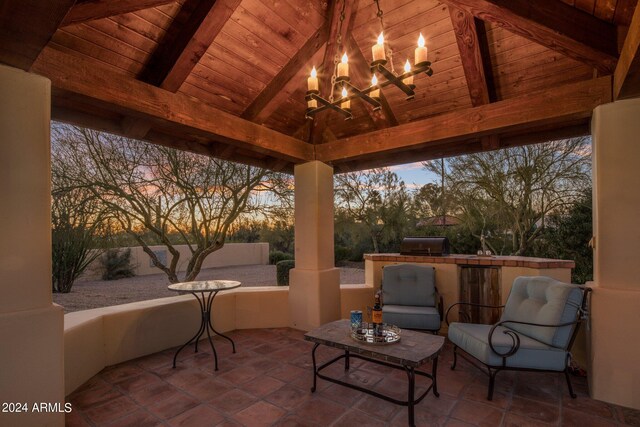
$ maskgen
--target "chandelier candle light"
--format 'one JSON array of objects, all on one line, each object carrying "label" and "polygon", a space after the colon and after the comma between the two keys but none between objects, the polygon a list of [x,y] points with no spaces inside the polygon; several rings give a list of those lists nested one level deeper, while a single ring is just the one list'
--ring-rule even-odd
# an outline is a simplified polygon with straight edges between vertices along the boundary
[{"label": "chandelier candle light", "polygon": [[[389,85],[395,85],[407,95],[407,100],[414,98],[415,92],[414,75],[424,73],[428,76],[432,75],[431,63],[427,59],[427,50],[424,37],[420,32],[418,40],[418,45],[414,53],[414,65],[407,59],[404,65],[404,74],[397,75],[385,67],[388,62],[385,51],[384,36],[381,32],[376,43],[372,47],[372,60],[370,67],[372,75],[371,84],[368,88],[361,90],[350,83],[348,57],[346,51],[342,56],[341,61],[337,63],[337,74],[331,88],[331,94],[335,93],[336,87],[341,88],[341,98],[333,102],[333,94],[328,100],[320,96],[317,74],[314,66],[307,81],[308,87],[306,97],[307,103],[306,118],[312,119],[315,114],[325,110],[331,109],[344,115],[346,120],[353,118],[351,111],[351,99],[360,98],[373,106],[375,111],[380,108],[380,89]],[[384,81],[380,81],[376,73],[387,79]]]}]

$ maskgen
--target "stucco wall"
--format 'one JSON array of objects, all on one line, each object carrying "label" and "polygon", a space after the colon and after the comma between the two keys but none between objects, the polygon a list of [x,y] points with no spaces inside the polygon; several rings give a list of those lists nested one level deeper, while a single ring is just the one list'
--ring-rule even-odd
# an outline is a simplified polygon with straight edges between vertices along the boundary
[{"label": "stucco wall", "polygon": [[[77,312],[67,314],[64,321],[65,375],[65,394],[69,394],[105,367],[181,345],[193,336],[199,325],[200,315],[198,304],[192,295],[183,295]],[[289,287],[262,287],[258,288],[240,288],[219,294],[214,301],[213,320],[216,329],[222,332],[238,329],[288,327],[290,323],[289,314]],[[341,290],[341,312],[343,318],[348,318],[351,309],[363,309],[372,303],[373,289],[365,285],[342,285]]]},{"label": "stucco wall", "polygon": [[[269,261],[269,243],[226,243],[221,249],[209,255],[202,264],[203,269],[209,268],[240,265],[266,265]],[[143,251],[142,247],[131,247],[131,264],[134,268],[135,275],[143,275],[158,274],[162,271],[151,264],[151,258]],[[101,278],[104,270],[100,258],[92,262],[86,271],[79,280],[96,280]],[[178,245],[174,247],[180,252],[180,260],[178,266],[178,272],[184,272],[191,255],[189,249],[186,245]],[[151,246],[151,249],[170,261],[170,254],[165,246]]]}]

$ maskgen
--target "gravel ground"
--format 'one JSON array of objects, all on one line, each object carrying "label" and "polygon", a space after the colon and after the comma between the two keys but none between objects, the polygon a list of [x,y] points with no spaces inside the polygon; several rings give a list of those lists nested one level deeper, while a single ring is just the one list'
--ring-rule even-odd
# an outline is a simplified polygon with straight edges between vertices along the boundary
[{"label": "gravel ground", "polygon": [[[110,281],[95,280],[77,282],[68,294],[53,294],[54,302],[64,307],[65,312],[70,312],[122,304],[177,295],[167,289],[168,281],[164,274],[156,274]],[[205,269],[201,271],[198,280],[217,279],[225,279],[241,281],[243,287],[258,286],[272,286],[276,284],[276,267],[272,265],[246,265]],[[340,279],[342,284],[357,284],[364,283],[364,270],[360,268],[340,268]]]}]

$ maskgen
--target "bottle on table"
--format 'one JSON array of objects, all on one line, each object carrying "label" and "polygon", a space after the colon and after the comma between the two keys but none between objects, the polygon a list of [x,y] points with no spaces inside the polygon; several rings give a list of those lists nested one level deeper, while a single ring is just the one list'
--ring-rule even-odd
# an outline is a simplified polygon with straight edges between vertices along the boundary
[{"label": "bottle on table", "polygon": [[383,322],[382,317],[381,296],[379,290],[375,295],[375,303],[372,309],[372,320],[374,332],[374,336],[382,336]]}]

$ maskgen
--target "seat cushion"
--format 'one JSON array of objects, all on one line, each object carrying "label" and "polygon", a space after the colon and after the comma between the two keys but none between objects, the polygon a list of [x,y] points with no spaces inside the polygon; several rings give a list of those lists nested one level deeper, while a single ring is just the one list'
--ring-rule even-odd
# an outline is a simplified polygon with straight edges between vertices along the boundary
[{"label": "seat cushion", "polygon": [[435,277],[434,268],[430,266],[424,266],[412,264],[387,265],[383,269],[382,287],[384,304],[401,305],[435,306]]},{"label": "seat cushion", "polygon": [[[563,371],[566,365],[567,357],[567,351],[543,343],[520,333],[520,348],[513,356],[506,358],[506,367]],[[451,342],[483,363],[492,366],[502,366],[502,357],[493,352],[488,342],[488,337],[492,325],[461,323],[452,323],[448,330],[448,337]],[[498,327],[492,337],[492,342],[497,351],[504,353],[512,347],[512,339],[504,333],[508,328]]]},{"label": "seat cushion", "polygon": [[[548,277],[539,276],[519,277],[515,279],[500,321],[511,320],[542,324],[557,324],[575,321],[582,298],[582,290],[577,286],[560,282]],[[543,327],[515,324],[507,324],[506,326],[546,344],[564,348],[568,345],[573,327],[569,326],[559,328]]]},{"label": "seat cushion", "polygon": [[383,307],[383,322],[395,325],[401,328],[410,329],[432,330],[433,331],[440,329],[441,320],[438,312],[435,307],[412,306],[406,305],[393,305],[385,304]]}]

